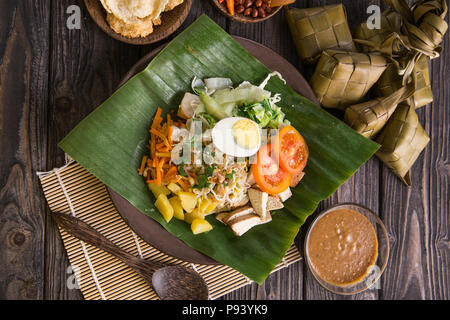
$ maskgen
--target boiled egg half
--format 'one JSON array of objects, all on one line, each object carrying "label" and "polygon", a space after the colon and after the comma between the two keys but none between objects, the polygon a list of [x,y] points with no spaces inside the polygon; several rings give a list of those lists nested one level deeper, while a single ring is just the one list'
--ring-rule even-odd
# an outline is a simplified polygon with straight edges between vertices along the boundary
[{"label": "boiled egg half", "polygon": [[222,152],[228,155],[236,157],[249,157],[257,153],[261,145],[261,131],[259,125],[255,122],[249,119],[241,117],[229,117],[221,120],[213,127],[211,134],[212,140],[215,147]]}]

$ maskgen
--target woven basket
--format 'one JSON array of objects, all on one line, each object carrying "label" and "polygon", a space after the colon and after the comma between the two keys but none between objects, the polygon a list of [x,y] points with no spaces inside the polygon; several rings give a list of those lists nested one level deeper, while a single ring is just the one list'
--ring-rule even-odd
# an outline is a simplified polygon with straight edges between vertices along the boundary
[{"label": "woven basket", "polygon": [[347,20],[344,6],[341,4],[302,9],[295,8],[285,9],[287,19],[296,48],[299,55],[303,62],[310,63],[315,63],[323,50],[333,48],[354,51],[355,48]]},{"label": "woven basket", "polygon": [[412,107],[404,103],[399,104],[394,113],[376,140],[382,146],[376,154],[406,185],[411,186],[410,169],[422,151],[429,142],[430,138],[419,122],[417,114]]},{"label": "woven basket", "polygon": [[360,102],[370,89],[378,80],[387,67],[387,60],[383,56],[371,53],[362,53],[348,52],[333,50],[326,50],[322,54],[314,73],[310,81],[311,86],[322,105],[327,108],[335,108],[343,110],[350,105]]}]

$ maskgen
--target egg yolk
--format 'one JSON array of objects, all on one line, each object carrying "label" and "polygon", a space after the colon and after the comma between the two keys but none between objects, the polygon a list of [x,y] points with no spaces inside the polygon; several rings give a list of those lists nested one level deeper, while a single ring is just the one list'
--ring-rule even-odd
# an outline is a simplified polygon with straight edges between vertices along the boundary
[{"label": "egg yolk", "polygon": [[238,121],[232,126],[233,131],[233,135],[235,140],[238,145],[244,148],[249,149],[258,147],[260,135],[257,125],[253,122],[247,119],[243,119]]}]

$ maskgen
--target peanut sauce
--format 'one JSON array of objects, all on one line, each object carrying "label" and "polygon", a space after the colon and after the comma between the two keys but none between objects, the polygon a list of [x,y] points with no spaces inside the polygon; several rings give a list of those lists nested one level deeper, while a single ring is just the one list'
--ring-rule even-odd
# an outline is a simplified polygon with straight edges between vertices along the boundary
[{"label": "peanut sauce", "polygon": [[319,277],[330,284],[341,286],[346,286],[358,283],[363,280],[375,263],[377,258],[378,243],[375,231],[369,220],[363,215],[356,211],[348,209],[337,209],[327,213],[317,220],[310,233],[307,248],[309,260],[312,268]]}]

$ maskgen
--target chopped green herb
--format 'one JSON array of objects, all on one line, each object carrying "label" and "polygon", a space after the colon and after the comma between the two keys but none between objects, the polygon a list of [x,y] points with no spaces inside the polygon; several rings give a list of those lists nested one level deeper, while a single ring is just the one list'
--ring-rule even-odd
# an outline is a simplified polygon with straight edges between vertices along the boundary
[{"label": "chopped green herb", "polygon": [[227,173],[225,176],[226,179],[232,179],[233,176],[235,172],[233,169],[231,173]]},{"label": "chopped green herb", "polygon": [[197,184],[196,184],[192,187],[196,189],[202,189],[207,188],[212,184],[208,181],[208,177],[206,175],[202,174],[202,175],[197,176]]},{"label": "chopped green herb", "polygon": [[186,172],[185,173],[184,166],[186,164],[182,163],[178,166],[178,171],[180,175],[184,177],[188,177],[187,173]]},{"label": "chopped green herb", "polygon": [[207,177],[211,177],[213,175],[215,167],[214,163],[213,165],[209,166],[207,166],[205,170],[205,175],[206,173]]}]

